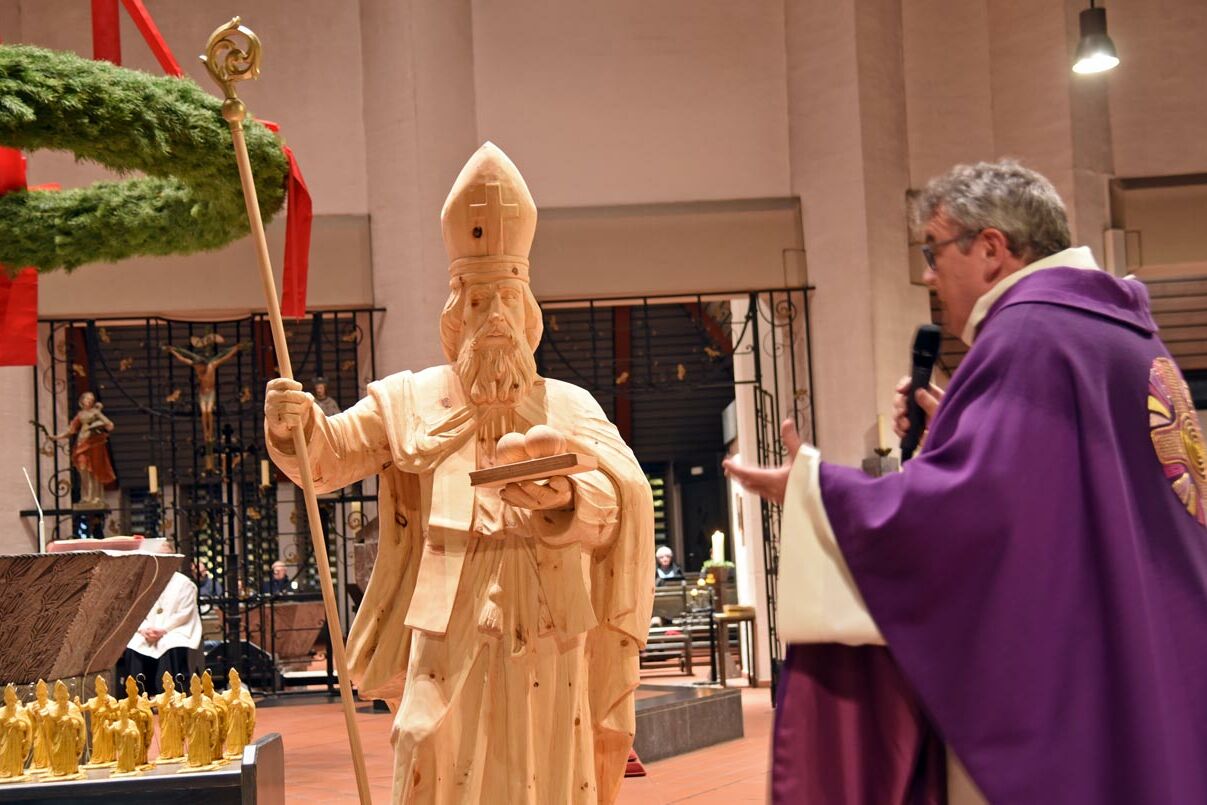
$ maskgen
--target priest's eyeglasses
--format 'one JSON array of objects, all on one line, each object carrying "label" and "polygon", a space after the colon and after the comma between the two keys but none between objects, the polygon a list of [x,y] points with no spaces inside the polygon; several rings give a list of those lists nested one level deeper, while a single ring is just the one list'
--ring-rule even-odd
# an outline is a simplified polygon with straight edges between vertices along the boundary
[{"label": "priest's eyeglasses", "polygon": [[935,259],[937,250],[947,245],[964,241],[970,241],[981,233],[984,229],[980,229],[973,231],[969,231],[943,241],[921,244],[920,249],[928,266],[933,271],[937,271]]}]

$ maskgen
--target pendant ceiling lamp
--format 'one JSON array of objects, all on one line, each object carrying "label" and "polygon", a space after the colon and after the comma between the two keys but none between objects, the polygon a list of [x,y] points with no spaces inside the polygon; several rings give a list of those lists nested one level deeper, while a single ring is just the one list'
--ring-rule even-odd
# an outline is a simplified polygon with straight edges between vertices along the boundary
[{"label": "pendant ceiling lamp", "polygon": [[1090,8],[1082,11],[1079,16],[1080,30],[1080,39],[1077,47],[1073,71],[1080,74],[1100,73],[1112,69],[1120,62],[1114,45],[1107,33],[1106,9],[1094,7],[1094,0],[1090,0]]}]

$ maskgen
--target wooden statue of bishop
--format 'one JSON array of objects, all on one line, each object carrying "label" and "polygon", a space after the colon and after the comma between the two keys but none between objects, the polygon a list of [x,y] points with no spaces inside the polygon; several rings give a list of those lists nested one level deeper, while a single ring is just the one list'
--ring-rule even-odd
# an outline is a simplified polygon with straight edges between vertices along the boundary
[{"label": "wooden statue of bishop", "polygon": [[[321,493],[379,474],[380,554],[348,640],[351,671],[362,695],[386,700],[394,711],[394,802],[611,803],[616,798],[633,736],[639,651],[646,638],[652,606],[653,510],[650,486],[632,453],[588,391],[538,375],[533,354],[542,333],[542,315],[529,286],[529,254],[537,211],[524,180],[506,154],[488,142],[473,155],[456,181],[440,216],[450,262],[451,292],[440,319],[440,337],[449,364],[395,374],[369,385],[368,395],[345,412],[327,418],[296,381],[273,380],[266,395],[266,432],[272,458],[295,482],[299,477],[292,447],[292,428],[305,429],[315,483]],[[559,430],[572,451],[596,457],[598,470],[493,488],[470,486],[469,472],[494,466],[497,438],[539,424]]]}]

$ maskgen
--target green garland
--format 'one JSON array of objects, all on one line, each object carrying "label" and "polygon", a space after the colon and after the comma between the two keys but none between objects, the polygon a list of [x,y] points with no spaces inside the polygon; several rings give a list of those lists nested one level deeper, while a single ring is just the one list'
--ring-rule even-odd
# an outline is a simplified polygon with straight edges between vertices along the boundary
[{"label": "green garland", "polygon": [[[123,173],[137,170],[146,176],[53,192],[14,192],[0,196],[0,263],[10,266],[33,266],[42,271],[73,268],[88,263],[117,261],[139,255],[185,254],[220,247],[246,234],[249,229],[229,128],[220,115],[221,102],[188,79],[156,76],[65,53],[28,46],[0,46],[0,145],[26,150],[51,149],[71,152],[80,160],[90,160]],[[288,165],[276,136],[258,122],[247,120],[244,129],[262,214],[266,221],[283,206]]]}]

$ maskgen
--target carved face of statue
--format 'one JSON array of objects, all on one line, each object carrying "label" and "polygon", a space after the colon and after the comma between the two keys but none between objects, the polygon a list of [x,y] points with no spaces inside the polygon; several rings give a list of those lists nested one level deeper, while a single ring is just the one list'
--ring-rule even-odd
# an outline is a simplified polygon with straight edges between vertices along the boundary
[{"label": "carved face of statue", "polygon": [[79,399],[79,407],[83,410],[91,409],[95,404],[96,400],[95,395],[91,392],[84,392]]},{"label": "carved face of statue", "polygon": [[523,281],[509,279],[496,281],[471,283],[465,287],[461,317],[461,343],[455,367],[466,393],[475,405],[515,405],[528,392],[536,378],[535,360],[525,336],[526,301]]},{"label": "carved face of statue", "polygon": [[190,682],[190,694],[195,697],[200,695],[202,691],[202,684],[200,679],[195,675],[193,675]]},{"label": "carved face of statue", "polygon": [[[108,693],[107,685],[102,677],[98,676],[95,681],[95,692],[98,697],[105,697]],[[56,687],[56,696],[57,694],[57,685]]]},{"label": "carved face of statue", "polygon": [[57,681],[55,685],[54,694],[55,701],[62,707],[67,704],[69,695],[66,685],[60,681]]},{"label": "carved face of statue", "polygon": [[47,684],[44,680],[40,679],[36,682],[35,691],[36,698],[39,703],[44,704],[48,701],[48,688]]},{"label": "carved face of statue", "polygon": [[228,675],[228,685],[231,690],[238,691],[241,686],[241,679],[239,674],[236,669],[231,669]]},{"label": "carved face of statue", "polygon": [[16,706],[17,700],[15,689],[11,684],[5,686],[4,691],[4,702],[10,709]]},{"label": "carved face of statue", "polygon": [[174,680],[169,672],[164,672],[162,679],[162,685],[165,691],[170,693],[174,691]]},{"label": "carved face of statue", "polygon": [[138,686],[136,681],[133,676],[127,676],[125,683],[125,687],[128,698],[137,698],[138,694]]}]

